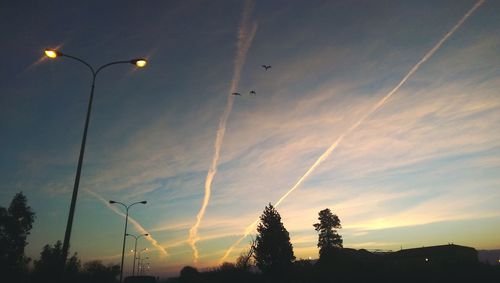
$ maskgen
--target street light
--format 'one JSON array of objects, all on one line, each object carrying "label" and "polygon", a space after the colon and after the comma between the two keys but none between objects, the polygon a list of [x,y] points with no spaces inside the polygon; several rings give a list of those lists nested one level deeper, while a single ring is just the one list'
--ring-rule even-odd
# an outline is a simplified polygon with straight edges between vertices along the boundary
[{"label": "street light", "polygon": [[120,281],[121,282],[122,282],[123,270],[124,255],[126,239],[127,232],[128,216],[129,208],[136,204],[145,204],[148,202],[146,201],[142,201],[133,203],[129,205],[128,206],[120,202],[119,202],[111,200],[108,202],[111,204],[119,204],[125,207],[126,211],[125,230],[124,229],[123,244],[121,262]]},{"label": "street light", "polygon": [[58,52],[56,50],[48,49],[47,49],[43,52],[45,52],[46,56],[48,56],[48,57],[53,59],[57,57],[58,56]]},{"label": "street light", "polygon": [[[139,276],[142,275],[144,275],[144,260],[146,260],[150,258],[146,256],[147,257],[141,258],[141,254],[142,250],[139,255],[138,262],[138,272]],[[142,251],[147,251],[147,249],[145,249]]]},{"label": "street light", "polygon": [[146,66],[147,62],[145,59],[136,59],[135,58],[134,63],[136,66],[141,68]]},{"label": "street light", "polygon": [[86,62],[85,62],[81,59],[61,52],[55,49],[45,49],[44,52],[46,56],[52,59],[54,59],[58,57],[66,57],[71,58],[80,62],[84,64],[91,69],[92,72],[94,76],[102,69],[110,65],[112,65],[124,63],[129,63],[134,65],[137,67],[141,68],[146,66],[148,61],[144,58],[138,58],[130,60],[121,61],[117,61],[106,64],[100,67],[94,72],[94,69]]},{"label": "street light", "polygon": [[146,275],[146,273],[150,268],[150,261],[145,261],[150,259],[148,258],[150,257],[147,257],[142,260],[141,269],[141,275]]},{"label": "street light", "polygon": [[[142,249],[139,253],[137,266],[138,274],[141,275],[142,267],[141,260],[141,256],[142,252],[147,251],[148,251],[148,248],[143,248],[145,249]],[[147,257],[148,259],[150,258],[148,257]]]},{"label": "street light", "polygon": [[138,239],[144,236],[149,236],[149,234],[145,233],[147,234],[142,234],[138,236],[137,236],[130,234],[126,234],[126,236],[130,236],[135,238],[135,243],[134,254],[133,267],[133,271],[132,276],[135,276],[135,267],[136,257],[137,245]]},{"label": "street light", "polygon": [[133,64],[139,67],[144,67],[147,62],[145,58],[141,58],[125,61],[116,61],[105,64],[95,69],[87,62],[77,57],[63,53],[55,49],[45,49],[44,51],[46,56],[52,59],[55,59],[59,57],[66,57],[77,61],[88,67],[92,74],[92,82],[84,129],[80,152],[78,162],[74,185],[69,213],[62,250],[61,271],[63,272],[68,253],[70,239],[75,208],[78,192],[80,178],[83,159],[84,156],[86,139],[89,122],[91,111],[94,92],[96,77],[101,70],[109,66],[119,64]]}]

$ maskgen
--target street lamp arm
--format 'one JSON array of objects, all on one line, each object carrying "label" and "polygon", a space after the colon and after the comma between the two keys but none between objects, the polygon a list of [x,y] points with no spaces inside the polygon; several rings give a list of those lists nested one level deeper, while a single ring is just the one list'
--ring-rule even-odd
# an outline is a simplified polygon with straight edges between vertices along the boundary
[{"label": "street lamp arm", "polygon": [[128,234],[127,232],[126,236],[131,236],[137,240],[138,238],[138,237],[132,234]]},{"label": "street lamp arm", "polygon": [[141,201],[133,203],[129,205],[128,206],[121,202],[117,201],[110,200],[109,203],[112,204],[119,204],[123,206],[126,209],[127,213],[130,208],[131,207],[136,204],[144,204],[148,203],[145,201]]},{"label": "street lamp arm", "polygon": [[110,200],[109,202],[110,204],[114,204],[114,203],[122,205],[124,207],[126,208],[124,209],[128,210],[129,207],[123,203],[122,202],[114,201]]},{"label": "street lamp arm", "polygon": [[129,64],[132,62],[129,60],[127,61],[117,61],[108,63],[101,66],[94,72],[94,76],[98,76],[96,75],[103,69],[109,66],[118,64],[122,64],[126,63]]},{"label": "street lamp arm", "polygon": [[136,202],[129,205],[128,208],[132,207],[133,205],[140,204],[146,204],[146,201],[138,201],[140,202]]},{"label": "street lamp arm", "polygon": [[88,63],[82,59],[75,56],[69,55],[58,51],[57,53],[60,57],[61,56],[67,57],[80,62],[89,68],[94,78],[95,78],[100,71],[105,68],[113,65],[120,64],[134,64],[134,62],[138,59],[132,60],[126,60],[116,61],[105,64],[101,66],[96,70]]},{"label": "street lamp arm", "polygon": [[91,65],[82,59],[79,58],[74,56],[59,52],[58,51],[58,55],[62,56],[67,57],[80,62],[85,65],[89,68],[91,72],[94,78],[97,73]]}]

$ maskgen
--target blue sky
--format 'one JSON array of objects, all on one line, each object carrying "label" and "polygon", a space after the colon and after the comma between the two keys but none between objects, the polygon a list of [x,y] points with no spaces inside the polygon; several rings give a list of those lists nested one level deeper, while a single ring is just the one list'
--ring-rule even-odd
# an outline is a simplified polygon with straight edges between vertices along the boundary
[{"label": "blue sky", "polygon": [[[6,206],[16,192],[23,190],[37,215],[27,249],[29,255],[36,258],[44,245],[63,238],[83,127],[91,77],[85,67],[64,57],[54,60],[43,58],[43,48],[54,47],[97,66],[111,61],[147,57],[150,63],[143,70],[122,64],[102,71],[98,79],[70,248],[83,258],[119,262],[124,218],[104,202],[110,199],[129,203],[146,199],[149,204],[132,208],[130,213],[140,226],[129,226],[132,233],[148,232],[153,236],[139,245],[148,247],[153,271],[164,275],[194,261],[188,238],[204,196],[204,183],[213,158],[216,132],[229,100],[234,98],[221,146],[217,172],[211,186],[212,194],[198,232],[199,267],[214,266],[270,202],[274,203],[285,194],[339,136],[355,124],[402,80],[412,67],[478,2],[469,0],[443,1],[194,1],[93,1],[69,4],[59,1],[0,3],[3,65],[0,72],[0,205]],[[278,208],[299,258],[317,257],[316,236],[312,226],[319,210],[330,207],[341,219],[345,247],[395,249],[452,242],[482,249],[499,248],[500,212],[498,205],[500,198],[500,109],[499,2],[486,0],[379,109],[358,125],[294,192]],[[255,23],[256,31],[245,53],[238,52],[238,33]],[[243,97],[229,97],[236,69],[242,70],[237,86]],[[246,245],[246,239],[234,249],[226,260],[233,260]],[[272,64],[272,69],[264,71],[261,64]],[[255,97],[247,95],[250,90],[258,92]],[[127,254],[126,263],[131,265],[132,257]]]}]

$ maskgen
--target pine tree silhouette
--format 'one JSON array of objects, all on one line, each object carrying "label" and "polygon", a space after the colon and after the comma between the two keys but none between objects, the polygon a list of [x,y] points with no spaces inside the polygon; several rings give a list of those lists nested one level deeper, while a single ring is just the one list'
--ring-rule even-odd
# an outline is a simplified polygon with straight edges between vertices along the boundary
[{"label": "pine tree silhouette", "polygon": [[254,258],[259,269],[265,274],[273,275],[273,276],[286,274],[290,269],[295,258],[293,251],[293,247],[290,241],[289,233],[285,228],[282,222],[279,214],[273,206],[270,203],[265,209],[260,218],[261,221],[257,228],[258,234],[256,238],[256,242]]},{"label": "pine tree silhouette", "polygon": [[336,253],[339,249],[343,248],[343,243],[342,236],[338,234],[336,229],[342,228],[338,216],[332,213],[327,207],[326,209],[320,211],[318,219],[320,222],[312,225],[319,234],[317,247],[320,248],[319,255],[320,253],[320,261],[328,261],[332,260]]}]

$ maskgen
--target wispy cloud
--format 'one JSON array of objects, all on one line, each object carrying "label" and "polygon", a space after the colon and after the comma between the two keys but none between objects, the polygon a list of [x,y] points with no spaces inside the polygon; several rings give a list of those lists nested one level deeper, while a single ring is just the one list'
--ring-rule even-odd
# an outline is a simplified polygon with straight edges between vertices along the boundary
[{"label": "wispy cloud", "polygon": [[237,52],[234,64],[234,72],[229,93],[227,97],[227,102],[226,107],[221,117],[217,131],[214,147],[214,153],[211,164],[208,171],[205,182],[205,192],[201,207],[196,217],[196,221],[189,231],[189,243],[193,251],[193,259],[194,263],[197,263],[199,257],[199,253],[195,243],[199,240],[198,235],[198,230],[205,213],[207,207],[210,201],[212,186],[213,181],[217,172],[217,168],[219,161],[222,144],[226,130],[227,121],[232,110],[234,101],[234,96],[230,93],[237,92],[242,70],[246,57],[246,55],[251,45],[257,29],[257,23],[249,21],[254,4],[252,0],[247,0],[245,4],[243,15],[238,34],[237,47]]},{"label": "wispy cloud", "polygon": [[[472,13],[484,3],[484,0],[480,0],[472,7],[444,37],[439,40],[437,44],[422,57],[410,70],[396,86],[379,101],[365,114],[336,139],[330,146],[313,164],[299,179],[284,195],[283,194],[275,204],[276,208],[311,175],[319,165],[325,161],[344,139],[348,135],[359,127],[364,121],[385,104],[387,100],[393,96],[400,88],[420,67],[424,63],[440,48],[443,44],[467,19]],[[241,241],[247,237],[249,233],[253,230],[259,219],[258,218],[248,226],[243,236],[230,247],[225,253],[221,260],[222,263],[231,252]]]}]

